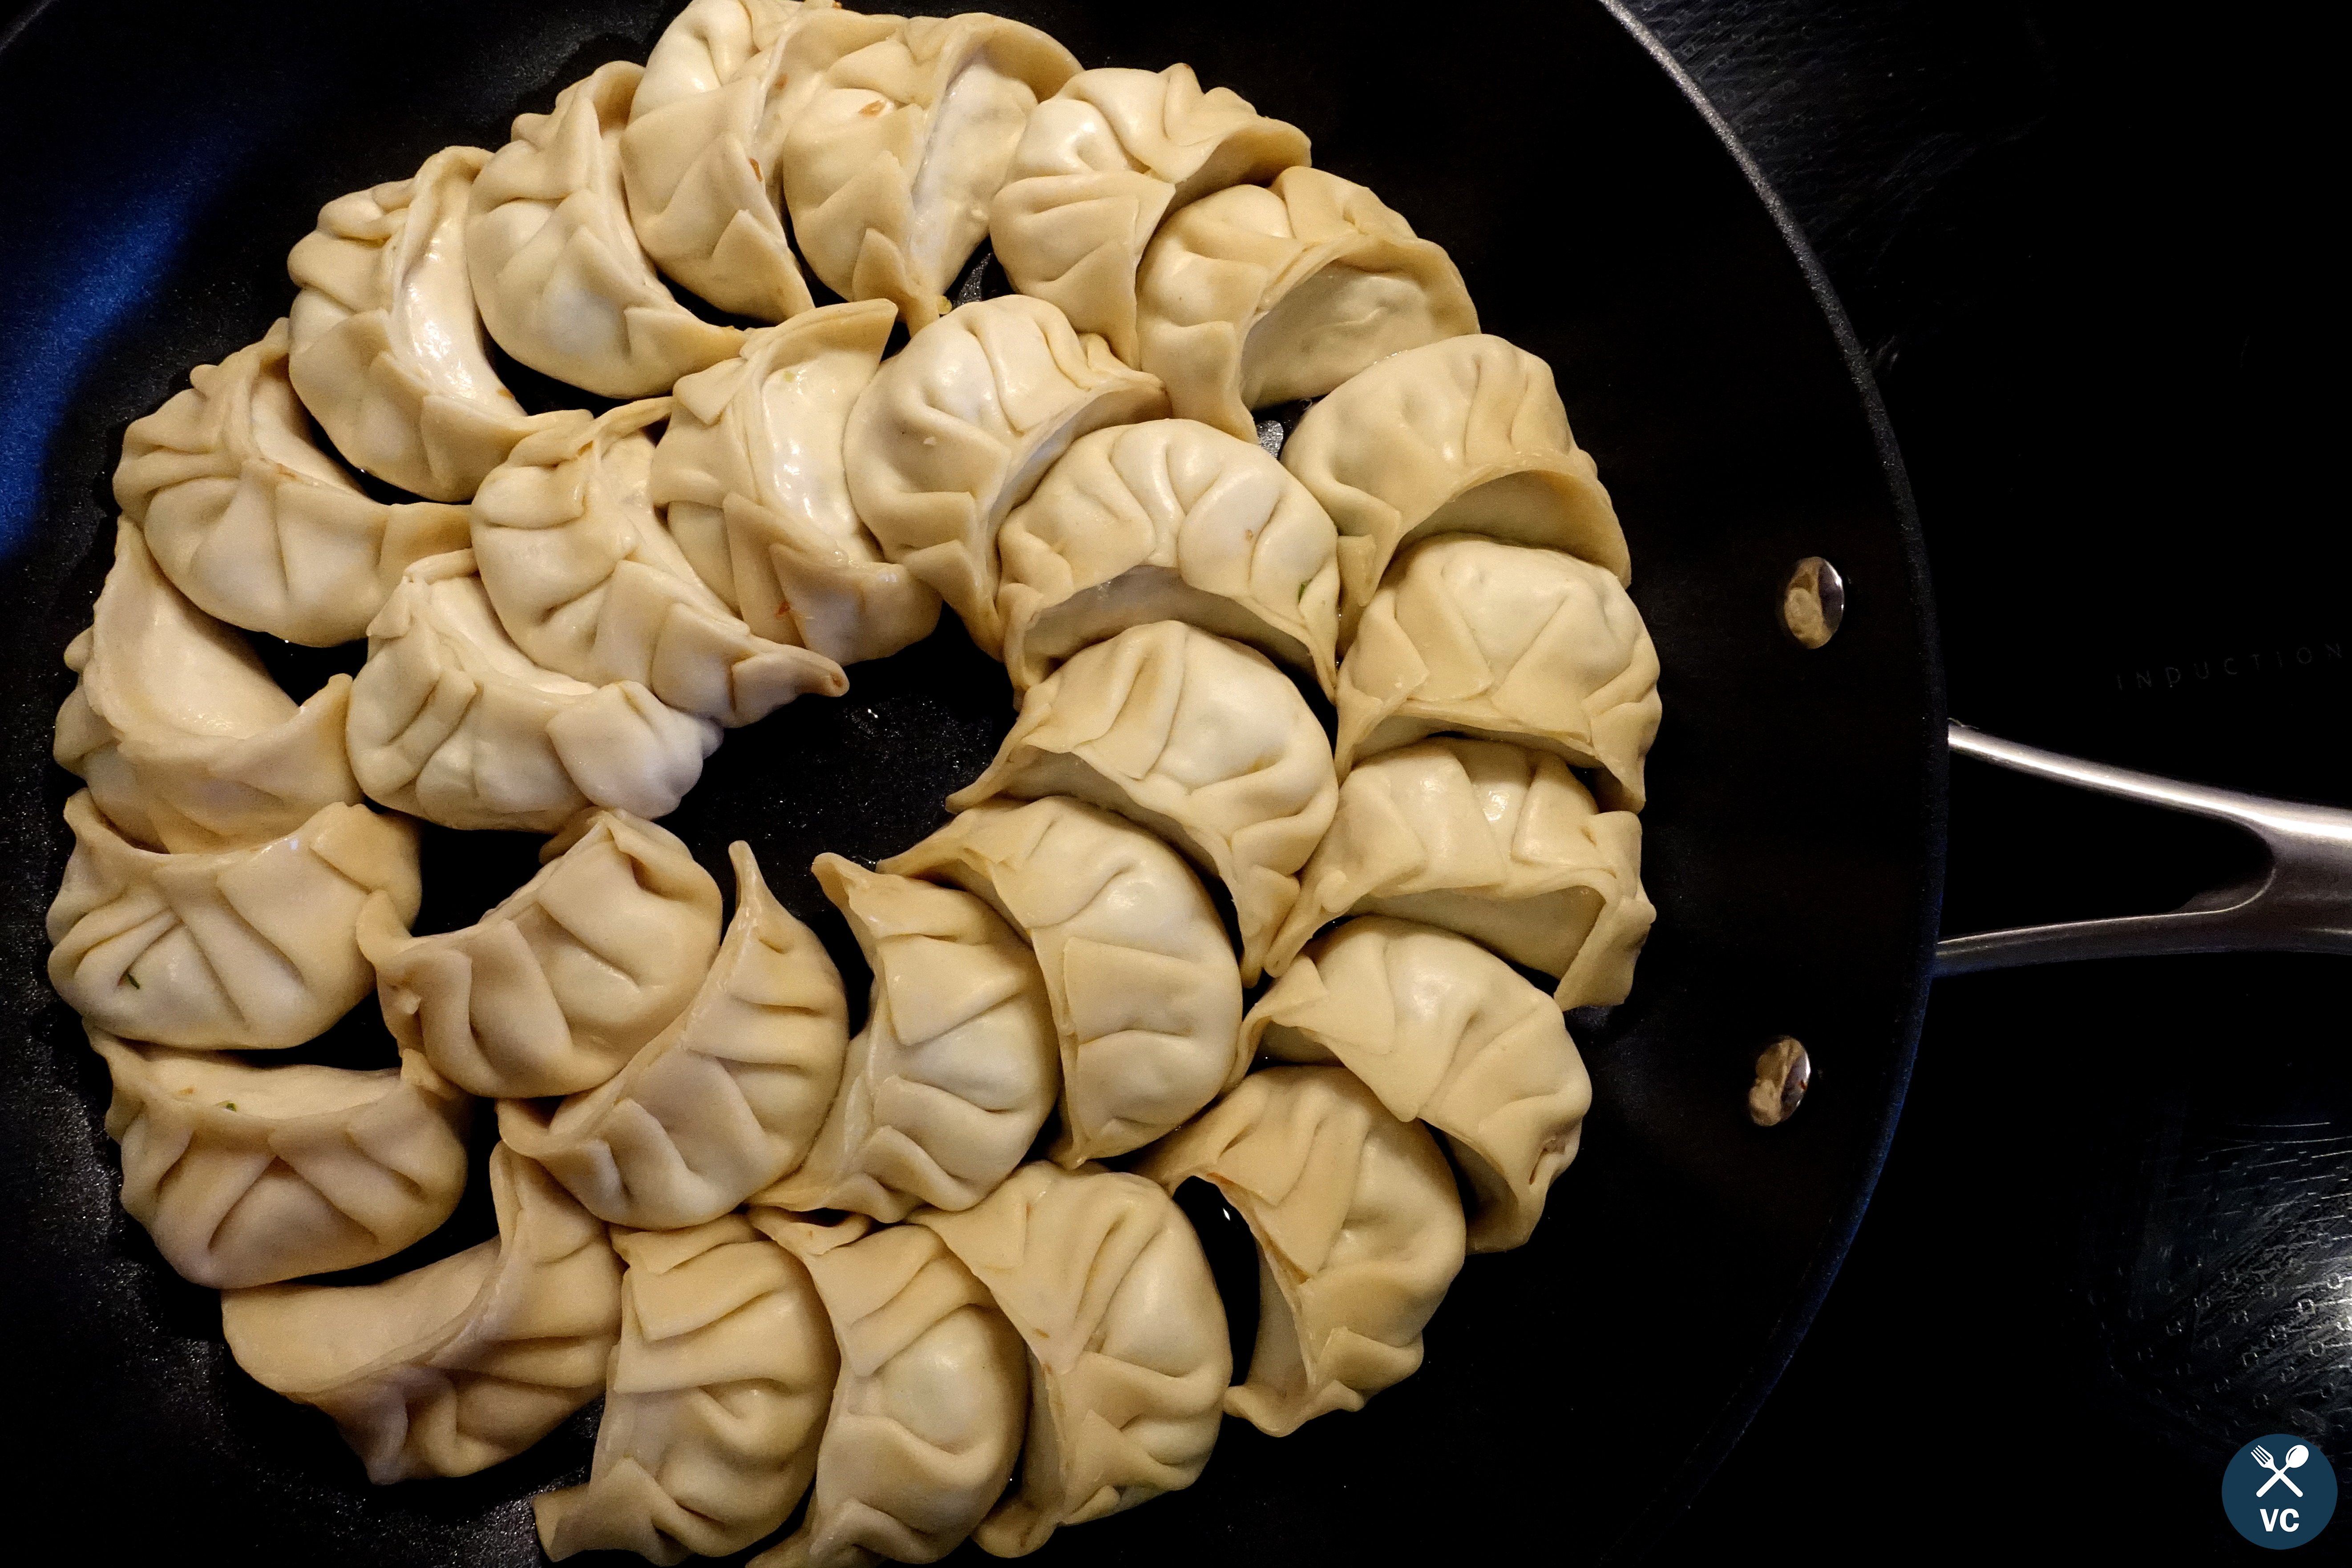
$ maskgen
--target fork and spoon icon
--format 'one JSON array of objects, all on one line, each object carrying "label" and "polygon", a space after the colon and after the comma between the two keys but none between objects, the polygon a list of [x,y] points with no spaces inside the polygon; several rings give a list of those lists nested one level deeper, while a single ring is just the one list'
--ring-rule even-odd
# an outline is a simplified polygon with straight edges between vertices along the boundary
[{"label": "fork and spoon icon", "polygon": [[2259,1465],[2272,1472],[2271,1479],[2263,1483],[2255,1495],[2258,1499],[2267,1493],[2273,1487],[2283,1483],[2299,1498],[2305,1496],[2301,1489],[2286,1472],[2305,1464],[2309,1458],[2309,1450],[2305,1445],[2297,1444],[2288,1450],[2283,1466],[2274,1462],[2267,1450],[2259,1445],[2251,1449],[2250,1457]]}]

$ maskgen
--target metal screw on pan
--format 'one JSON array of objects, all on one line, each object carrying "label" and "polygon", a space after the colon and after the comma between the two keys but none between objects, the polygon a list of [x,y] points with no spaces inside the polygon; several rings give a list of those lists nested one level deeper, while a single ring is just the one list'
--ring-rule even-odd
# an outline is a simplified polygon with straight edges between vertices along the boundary
[{"label": "metal screw on pan", "polygon": [[1820,648],[1838,632],[1845,610],[1846,588],[1840,572],[1823,558],[1810,555],[1795,563],[1782,585],[1780,610],[1782,626],[1796,641],[1807,648]]},{"label": "metal screw on pan", "polygon": [[1747,1105],[1750,1120],[1759,1126],[1771,1127],[1787,1121],[1800,1106],[1810,1084],[1810,1057],[1800,1041],[1785,1035],[1775,1040],[1756,1060],[1756,1078],[1748,1091]]}]

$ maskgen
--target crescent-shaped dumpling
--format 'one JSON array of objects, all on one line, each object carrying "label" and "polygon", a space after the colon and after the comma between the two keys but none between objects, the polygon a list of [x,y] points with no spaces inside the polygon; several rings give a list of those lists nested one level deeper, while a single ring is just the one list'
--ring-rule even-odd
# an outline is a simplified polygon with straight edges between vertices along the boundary
[{"label": "crescent-shaped dumpling", "polygon": [[1419,1123],[1391,1117],[1366,1086],[1344,1068],[1293,1067],[1255,1072],[1199,1120],[1152,1149],[1137,1171],[1172,1192],[1189,1178],[1210,1181],[1246,1220],[1258,1244],[1260,1318],[1248,1378],[1224,1395],[1224,1409],[1277,1437],[1325,1413],[1361,1409],[1367,1398],[1417,1371],[1423,1358],[1423,1331],[1465,1259],[1465,1226],[1452,1173],[1433,1138]]},{"label": "crescent-shaped dumpling", "polygon": [[1023,804],[997,801],[972,806],[919,844],[880,865],[883,871],[947,881],[980,895],[1031,938],[1052,1004],[1060,1051],[1062,1129],[1051,1154],[1065,1166],[1129,1152],[1177,1126],[1240,1079],[1249,1062],[1237,1043],[1243,989],[1232,948],[1213,905],[1189,865],[1153,835],[1108,812],[1065,796]]},{"label": "crescent-shaped dumpling", "polygon": [[1122,361],[1139,363],[1136,273],[1145,249],[1167,213],[1234,184],[1264,184],[1284,169],[1308,162],[1308,138],[1293,125],[1260,115],[1245,100],[1222,87],[1203,92],[1191,66],[1180,63],[1159,72],[1123,68],[1089,68],[1072,78],[1033,112],[990,209],[990,235],[995,254],[1016,290],[1060,307],[1077,331],[1101,333]]},{"label": "crescent-shaped dumpling", "polygon": [[390,1257],[439,1227],[465,1190],[470,1101],[414,1053],[403,1053],[397,1068],[350,1070],[310,1064],[258,1066],[231,1055],[132,1044],[89,1026],[89,1041],[108,1066],[113,1086],[106,1128],[121,1147],[123,1207],[148,1230],[166,1261],[184,1278],[205,1286],[235,1289],[363,1266]]},{"label": "crescent-shaped dumpling", "polygon": [[1355,375],[1310,408],[1282,447],[1282,462],[1320,502],[1339,530],[1344,630],[1349,635],[1399,551],[1423,538],[1442,533],[1475,534],[1512,543],[1558,549],[1607,569],[1622,584],[1630,583],[1631,561],[1621,526],[1591,456],[1576,446],[1549,363],[1498,337],[1482,334],[1450,338],[1390,356]]},{"label": "crescent-shaped dumpling", "polygon": [[95,606],[92,624],[68,647],[64,662],[80,677],[57,717],[53,753],[59,765],[86,780],[100,811],[127,837],[154,849],[202,853],[257,845],[293,831],[328,804],[357,802],[360,790],[340,739],[353,688],[350,676],[335,675],[299,708],[274,682],[243,637],[192,605],[158,571],[138,531],[126,521],[118,524],[115,559]]},{"label": "crescent-shaped dumpling", "polygon": [[314,440],[288,374],[289,327],[282,318],[260,342],[190,374],[191,386],[127,428],[111,489],[125,517],[140,525],[162,571],[201,609],[228,623],[305,645],[325,647],[358,638],[410,562],[463,545],[467,525],[465,509],[429,502],[387,503],[375,500]]},{"label": "crescent-shaped dumpling", "polygon": [[1402,557],[1366,611],[1340,670],[1335,758],[1342,777],[1360,759],[1438,733],[1467,734],[1537,747],[1601,773],[1597,789],[1607,803],[1638,812],[1645,801],[1643,762],[1660,723],[1659,659],[1641,616],[1612,572],[1566,554],[1464,535],[1444,535],[1416,545]]},{"label": "crescent-shaped dumpling", "polygon": [[1364,187],[1322,171],[1294,166],[1276,176],[1270,186],[1235,185],[1188,205],[1166,220],[1143,257],[1138,282],[1140,365],[1165,382],[1172,411],[1247,439],[1256,433],[1251,410],[1328,394],[1371,363],[1397,352],[1478,330],[1475,310],[1451,258]]},{"label": "crescent-shaped dumpling", "polygon": [[719,945],[721,900],[716,884],[676,836],[625,813],[604,811],[584,816],[541,849],[542,869],[471,927],[414,938],[388,898],[371,898],[359,921],[359,940],[375,968],[384,1016],[395,1037],[469,1092],[499,1099],[565,1095],[593,1088],[607,1079],[686,1006],[700,985]]},{"label": "crescent-shaped dumpling", "polygon": [[1039,1549],[1057,1528],[1117,1513],[1198,1479],[1215,1442],[1231,1359],[1224,1310],[1192,1224],[1164,1193],[1142,1177],[1087,1165],[1075,1173],[1038,1162],[1020,1168],[979,1205],[956,1215],[921,1209],[913,1219],[935,1231],[988,1289],[1031,1352],[1032,1401],[1020,1480],[974,1531],[976,1542],[993,1556],[1021,1556]]},{"label": "crescent-shaped dumpling", "polygon": [[528,416],[493,367],[467,267],[465,237],[474,181],[492,155],[481,149],[457,145],[432,155],[413,177],[340,197],[321,208],[316,229],[296,244],[288,259],[289,274],[300,289],[291,309],[290,379],[302,402],[348,462],[386,482],[437,501],[466,501],[515,444],[547,417]]},{"label": "crescent-shaped dumpling", "polygon": [[1003,579],[997,599],[1006,668],[1016,691],[1025,691],[1077,650],[1134,625],[1179,619],[1251,646],[1317,681],[1328,698],[1335,692],[1338,575],[1336,530],[1311,495],[1259,446],[1190,420],[1160,420],[1097,431],[1074,443],[997,536]]},{"label": "crescent-shaped dumpling", "polygon": [[812,297],[786,237],[773,190],[774,155],[762,159],[762,127],[773,96],[781,88],[782,43],[805,16],[827,13],[830,4],[803,6],[789,0],[703,0],[675,18],[649,58],[617,145],[630,216],[646,252],[672,278],[721,310],[768,321],[781,321],[812,307]]},{"label": "crescent-shaped dumpling", "polygon": [[667,705],[732,727],[752,722],[804,692],[840,696],[848,684],[837,663],[818,653],[759,637],[705,584],[662,525],[648,495],[655,441],[646,429],[670,416],[671,399],[656,398],[620,406],[597,418],[572,413],[517,446],[508,463],[486,479],[474,505],[472,541],[484,586],[514,641],[538,663],[593,685],[636,680]]},{"label": "crescent-shaped dumpling", "polygon": [[888,300],[918,335],[950,308],[945,293],[988,230],[988,203],[1002,184],[1031,110],[1079,71],[1077,60],[1036,27],[984,13],[884,19],[835,13],[812,18],[781,47],[794,100],[777,157],[796,237],[813,271],[845,300]]},{"label": "crescent-shaped dumpling", "polygon": [[621,1334],[612,1352],[589,1481],[531,1499],[540,1541],[558,1562],[584,1551],[629,1551],[667,1568],[692,1556],[716,1557],[740,1551],[780,1527],[809,1486],[839,1362],[823,1307],[803,1264],[738,1214],[687,1228],[654,1231],[615,1228],[612,1243],[627,1266],[621,1281]]},{"label": "crescent-shaped dumpling", "polygon": [[1360,763],[1341,785],[1332,825],[1299,878],[1301,894],[1269,953],[1268,969],[1278,974],[1321,925],[1350,913],[1385,913],[1461,931],[1517,963],[1560,978],[1555,999],[1561,1009],[1622,1002],[1655,912],[1640,882],[1641,822],[1631,811],[1600,811],[1591,795],[1556,756],[1506,743],[1450,738],[1418,742]]},{"label": "crescent-shaped dumpling", "polygon": [[[1003,1491],[1021,1450],[1029,1398],[1027,1358],[1019,1335],[973,1275],[929,1229],[892,1225],[840,1246],[832,1236],[777,1226],[793,1246],[806,1235],[818,1243],[802,1253],[830,1317],[843,1363],[821,1446],[807,1518],[792,1537],[753,1560],[751,1568],[870,1568],[877,1557],[912,1564],[936,1562],[961,1543]],[[767,1210],[754,1218],[770,1229]]]},{"label": "crescent-shaped dumpling", "polygon": [[223,1293],[221,1327],[237,1364],[265,1387],[330,1415],[378,1486],[417,1478],[468,1476],[523,1451],[604,1389],[608,1357],[621,1330],[620,1264],[601,1225],[533,1163],[499,1146],[488,1164],[499,1234],[471,1248],[373,1286],[275,1284]]},{"label": "crescent-shaped dumpling", "polygon": [[940,615],[940,595],[907,567],[888,561],[852,504],[844,453],[849,410],[877,372],[895,316],[887,303],[871,300],[818,308],[778,327],[748,332],[740,355],[681,380],[650,470],[649,498],[700,578],[760,637],[807,647],[844,664],[886,657],[929,635]]},{"label": "crescent-shaped dumpling", "polygon": [[999,795],[1030,798],[1066,794],[1107,807],[1150,827],[1223,883],[1233,899],[1242,941],[1241,974],[1245,984],[1256,982],[1271,942],[1299,895],[1297,877],[1331,821],[1339,793],[1324,731],[1291,681],[1260,653],[1177,621],[1135,627],[1078,654],[1025,696],[1019,717],[987,771],[948,799],[949,809],[960,812]]},{"label": "crescent-shaped dumpling", "polygon": [[999,648],[997,529],[1073,441],[1097,428],[1151,418],[1166,411],[1159,381],[1118,362],[1098,337],[1074,333],[1057,310],[1044,301],[1011,295],[959,306],[885,364],[857,399],[847,426],[845,451],[851,495],[859,516],[888,553],[932,586],[962,618],[974,641],[993,657]]},{"label": "crescent-shaped dumpling", "polygon": [[370,627],[370,656],[352,684],[347,737],[352,764],[372,799],[452,828],[556,832],[583,810],[602,805],[656,819],[676,810],[721,737],[717,722],[669,708],[636,681],[593,686],[537,665],[506,635],[479,581],[471,551],[457,551],[416,563]]},{"label": "crescent-shaped dumpling", "polygon": [[380,905],[383,919],[404,927],[422,898],[415,825],[355,805],[330,804],[287,835],[257,846],[210,853],[159,854],[127,841],[102,817],[87,790],[68,800],[64,817],[77,843],[47,917],[51,984],[90,1025],[129,1039],[197,1048],[266,1049],[291,1047],[317,1037],[367,994],[374,977],[355,934],[365,905]]},{"label": "crescent-shaped dumpling", "polygon": [[1404,921],[1370,915],[1346,923],[1312,942],[1252,1009],[1243,1029],[1250,1049],[1289,1062],[1339,1062],[1364,1081],[1394,1118],[1423,1121],[1444,1136],[1478,1200],[1468,1235],[1472,1252],[1505,1251],[1528,1240],[1541,1216],[1549,1186],[1576,1156],[1592,1094],[1590,1080],[1558,1005],[1500,959],[1464,936]]},{"label": "crescent-shaped dumpling", "polygon": [[667,1230],[711,1221],[801,1163],[832,1105],[848,1047],[847,1007],[838,973],[814,935],[773,898],[747,844],[730,847],[737,880],[737,910],[709,972],[686,1009],[605,1083],[548,1110],[527,1100],[499,1102],[500,1135],[520,1152],[542,1163],[593,1213],[616,1225]]},{"label": "crescent-shaped dumpling", "polygon": [[522,364],[607,398],[635,398],[665,392],[678,377],[733,354],[740,331],[704,321],[677,302],[661,281],[631,225],[618,146],[644,68],[615,60],[563,89],[550,114],[524,114],[514,120],[513,139],[492,158],[475,180],[465,243],[473,291],[490,337]]},{"label": "crescent-shaped dumpling", "polygon": [[1054,1021],[1042,974],[1026,942],[977,896],[908,878],[878,874],[830,853],[813,863],[819,884],[846,919],[875,976],[866,1026],[850,1042],[840,1089],[812,1149],[797,1171],[751,1198],[756,1204],[794,1210],[848,1209],[892,1223],[921,1203],[959,1210],[981,1200],[1022,1161],[1053,1107],[1059,1086]]}]

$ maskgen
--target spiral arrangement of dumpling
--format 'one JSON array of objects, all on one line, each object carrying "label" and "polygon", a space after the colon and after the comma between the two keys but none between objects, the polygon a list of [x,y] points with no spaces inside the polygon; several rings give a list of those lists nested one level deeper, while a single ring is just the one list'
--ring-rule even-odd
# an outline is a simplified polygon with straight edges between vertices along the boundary
[{"label": "spiral arrangement of dumpling", "polygon": [[[333,201],[292,251],[289,316],[125,434],[115,555],[56,729],[76,850],[48,918],[52,977],[111,1072],[127,1208],[186,1278],[222,1290],[229,1347],[251,1377],[334,1418],[376,1482],[473,1473],[519,1453],[593,1397],[607,1399],[588,1482],[534,1500],[550,1554],[622,1547],[662,1564],[752,1548],[811,1504],[759,1568],[934,1562],[967,1538],[1002,1556],[1195,1480],[1228,1414],[1279,1436],[1409,1376],[1465,1255],[1524,1244],[1577,1148],[1591,1090],[1561,1009],[1622,1002],[1654,913],[1639,879],[1643,763],[1658,723],[1657,657],[1631,599],[1624,533],[1541,359],[1485,333],[1453,260],[1365,187],[1313,166],[1306,135],[1190,70],[1087,69],[1038,29],[1001,17],[862,15],[820,0],[691,0],[643,65],[605,65],[491,151],[447,148],[406,178]],[[736,843],[734,902],[664,826],[729,729],[850,688],[843,668],[923,640],[946,608],[1009,670],[1018,721],[942,828],[874,868],[826,854],[813,868],[874,972],[862,1030],[830,958]],[[466,929],[419,936],[418,824],[547,833],[541,872]],[[1173,1193],[1213,1184],[1258,1241],[1257,1351],[1237,1382],[1217,1282]],[[466,1184],[465,1128],[494,1119],[495,1238],[370,1286],[308,1278],[388,1259],[444,1222]],[[297,706],[257,659],[245,632],[324,645],[365,635],[366,664]],[[386,1034],[373,1071],[252,1057],[306,1044],[374,988]],[[492,369],[491,342],[518,363],[620,405],[526,413]],[[990,296],[971,259],[987,243],[1019,291]],[[678,290],[769,326],[716,324]],[[353,470],[419,499],[373,500]]]}]

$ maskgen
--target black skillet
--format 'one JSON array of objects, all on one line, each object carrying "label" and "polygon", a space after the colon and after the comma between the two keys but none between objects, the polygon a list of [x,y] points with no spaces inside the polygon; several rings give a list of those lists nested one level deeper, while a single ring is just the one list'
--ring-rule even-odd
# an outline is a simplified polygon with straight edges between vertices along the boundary
[{"label": "black skillet", "polygon": [[[1253,9],[1005,0],[1093,65],[1186,62],[1311,133],[1318,164],[1367,183],[1459,261],[1486,326],[1547,358],[1627,523],[1643,610],[1665,666],[1644,875],[1661,918],[1628,1005],[1577,1022],[1598,1095],[1585,1145],[1531,1246],[1471,1263],[1429,1332],[1425,1370],[1370,1405],[1276,1443],[1233,1421],[1195,1489],[1055,1538],[1051,1562],[1388,1562],[1429,1552],[1553,1558],[1646,1545],[1736,1438],[1807,1325],[1866,1203],[1909,1073],[1942,878],[1944,717],[1924,566],[1897,458],[1839,312],[1802,243],[1717,120],[1633,23],[1596,3],[1400,14],[1320,0]],[[47,761],[64,644],[87,620],[112,527],[106,484],[122,427],[286,310],[285,250],[333,195],[405,174],[445,142],[501,143],[509,119],[610,58],[641,58],[674,5],[425,0],[395,9],[257,0],[223,6],[57,0],[0,49],[0,606],[5,606],[5,1082],[0,1084],[7,1336],[25,1497],[87,1500],[45,1514],[98,1558],[193,1545],[260,1563],[522,1563],[536,1560],[525,1496],[584,1472],[593,1409],[527,1455],[471,1479],[371,1489],[323,1417],[263,1393],[226,1356],[213,1294],[177,1281],[112,1200],[120,1172],[101,1126],[105,1076],[44,981],[41,917],[69,848],[57,812],[73,783]],[[856,668],[846,700],[803,702],[730,738],[673,825],[715,869],[730,837],[749,837],[794,910],[841,935],[803,869],[820,848],[871,859],[927,832],[1010,721],[1003,677],[951,629],[891,661]],[[461,924],[522,878],[530,840],[445,835],[428,851],[426,930]],[[1838,638],[1807,652],[1774,616],[1790,563],[1819,553],[1843,569],[1852,602]],[[1749,1124],[1743,1102],[1759,1047],[1785,1032],[1807,1043],[1818,1075],[1801,1115],[1770,1131]],[[385,1047],[364,1007],[320,1050],[353,1060]],[[265,650],[297,691],[350,658]],[[488,1221],[473,1205],[435,1247],[473,1239]]]}]

